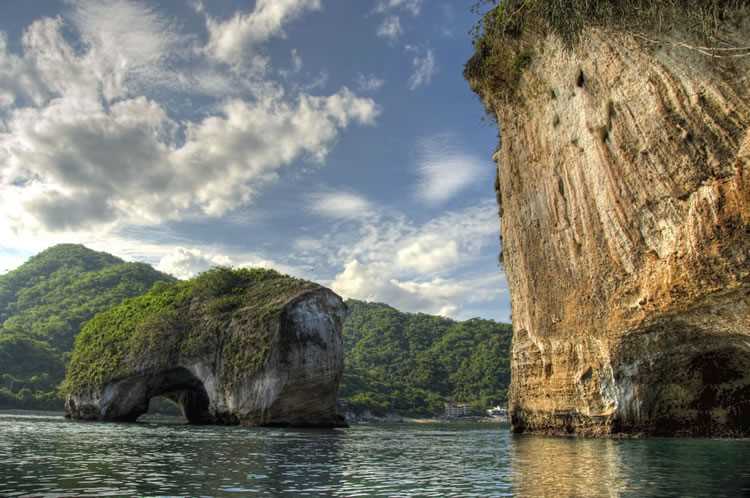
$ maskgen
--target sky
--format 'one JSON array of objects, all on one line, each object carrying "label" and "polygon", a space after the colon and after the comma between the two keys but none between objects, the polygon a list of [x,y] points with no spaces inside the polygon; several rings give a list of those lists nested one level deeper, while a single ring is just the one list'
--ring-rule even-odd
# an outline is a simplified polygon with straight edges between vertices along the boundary
[{"label": "sky", "polygon": [[490,158],[497,144],[497,130],[462,77],[463,65],[471,53],[472,0],[6,0],[0,3],[0,273],[13,269],[34,254],[56,243],[78,243],[134,261],[142,261],[183,279],[217,265],[268,267],[325,284],[346,298],[383,302],[406,311],[432,313],[459,319],[475,317],[508,320],[510,314],[506,281],[498,263],[499,223],[493,189],[494,166]]}]

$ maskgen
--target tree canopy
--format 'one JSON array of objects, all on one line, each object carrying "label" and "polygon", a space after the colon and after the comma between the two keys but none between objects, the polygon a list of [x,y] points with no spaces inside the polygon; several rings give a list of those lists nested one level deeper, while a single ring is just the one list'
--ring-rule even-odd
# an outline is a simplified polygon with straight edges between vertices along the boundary
[{"label": "tree canopy", "polygon": [[0,276],[0,406],[23,408],[59,408],[62,404],[55,392],[64,375],[64,367],[76,336],[83,324],[96,314],[120,303],[127,298],[143,294],[159,281],[172,282],[173,278],[141,263],[128,263],[107,253],[93,251],[81,245],[64,244],[55,246],[33,257],[17,269]]},{"label": "tree canopy", "polygon": [[509,352],[511,337],[511,325],[476,318],[460,322],[432,315],[403,313],[387,305],[349,300],[350,315],[344,325],[345,358],[346,366],[340,396],[355,409],[367,409],[378,416],[390,412],[414,416],[427,416],[442,413],[446,401],[471,403],[478,410],[505,402],[507,387],[510,379]]},{"label": "tree canopy", "polygon": [[[170,344],[168,331],[188,314],[182,312],[183,304],[199,296],[208,315],[225,314],[236,308],[238,299],[244,299],[249,283],[259,292],[285,290],[274,286],[289,283],[293,292],[297,281],[269,271],[214,269],[194,280],[173,285],[177,280],[144,264],[125,262],[109,254],[92,251],[80,245],[59,245],[42,252],[17,269],[0,276],[0,408],[60,409],[62,405],[57,390],[64,377],[73,344],[82,329],[89,331],[79,338],[81,355],[89,351],[96,356],[95,339],[118,333],[129,343],[139,338],[156,334],[165,345]],[[396,413],[415,416],[428,416],[442,413],[445,401],[467,402],[480,409],[504,402],[509,379],[510,325],[479,319],[460,322],[437,316],[401,312],[387,305],[349,300],[350,315],[344,323],[345,371],[340,396],[355,409],[368,410],[375,414]],[[95,370],[74,370],[69,381],[84,383],[92,381],[87,375]]]}]

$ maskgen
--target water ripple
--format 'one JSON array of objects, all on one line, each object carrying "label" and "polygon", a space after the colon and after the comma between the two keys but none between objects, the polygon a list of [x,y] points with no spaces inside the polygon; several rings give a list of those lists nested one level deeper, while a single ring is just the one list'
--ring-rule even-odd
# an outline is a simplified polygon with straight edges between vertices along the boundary
[{"label": "water ripple", "polygon": [[198,427],[165,423],[113,424],[69,422],[59,417],[0,414],[0,495],[54,497],[117,496],[187,496],[351,497],[366,496],[401,497],[607,496],[614,497],[683,496],[750,496],[750,441],[674,440],[614,441],[515,437],[499,426],[477,425],[362,426],[332,431]]}]

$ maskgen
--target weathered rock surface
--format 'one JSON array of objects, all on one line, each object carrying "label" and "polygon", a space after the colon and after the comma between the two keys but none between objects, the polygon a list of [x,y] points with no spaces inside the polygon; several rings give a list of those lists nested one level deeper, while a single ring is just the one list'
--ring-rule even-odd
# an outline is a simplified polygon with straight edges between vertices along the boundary
[{"label": "weathered rock surface", "polygon": [[[514,330],[510,407],[514,431],[600,435],[620,432],[671,435],[750,435],[750,57],[712,58],[671,42],[655,44],[627,33],[589,29],[570,51],[553,34],[533,42],[533,56],[520,81],[515,99],[492,103],[502,127],[502,147],[497,156],[505,268],[511,292]],[[722,34],[728,46],[750,47],[748,23]],[[673,40],[700,46],[702,42],[675,34]]]},{"label": "weathered rock surface", "polygon": [[[253,297],[242,296],[236,309],[207,317],[202,309],[206,299],[188,298],[185,306],[176,308],[190,317],[158,327],[156,332],[144,332],[155,320],[147,318],[138,320],[134,335],[142,338],[117,344],[107,327],[114,327],[119,317],[137,314],[125,309],[112,311],[111,316],[102,318],[103,327],[83,333],[74,353],[72,368],[82,378],[99,368],[95,359],[102,355],[118,356],[111,374],[104,372],[101,382],[85,383],[73,377],[66,403],[66,416],[76,419],[114,421],[134,421],[148,410],[149,400],[156,396],[168,397],[180,405],[190,423],[331,427],[347,425],[336,410],[337,392],[343,369],[343,345],[341,333],[346,307],[340,297],[329,290],[307,282],[302,287],[289,289],[265,299],[277,299],[270,311],[264,303],[262,312],[268,316],[259,318],[258,304],[252,302]],[[188,343],[197,339],[188,331],[202,329],[210,332],[206,341],[198,347]],[[125,304],[140,311],[145,305],[138,300]],[[164,323],[162,310],[158,321]],[[274,289],[274,278],[268,288]]]}]

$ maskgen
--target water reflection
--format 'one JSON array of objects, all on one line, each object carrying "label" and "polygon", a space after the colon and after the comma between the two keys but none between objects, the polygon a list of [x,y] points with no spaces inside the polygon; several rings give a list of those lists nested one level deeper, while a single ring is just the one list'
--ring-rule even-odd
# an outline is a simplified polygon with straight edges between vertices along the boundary
[{"label": "water reflection", "polygon": [[346,430],[316,431],[227,427],[198,427],[159,423],[115,424],[66,422],[60,417],[0,416],[0,496],[261,496],[278,497],[319,496],[446,497],[548,497],[750,496],[750,441],[670,440],[623,441],[562,439],[512,436],[506,429],[491,425],[357,426]]},{"label": "water reflection", "polygon": [[513,494],[526,497],[678,497],[697,496],[714,497],[733,497],[750,496],[750,441],[724,440],[657,439],[639,440],[606,440],[516,436],[512,438],[512,458]]}]

